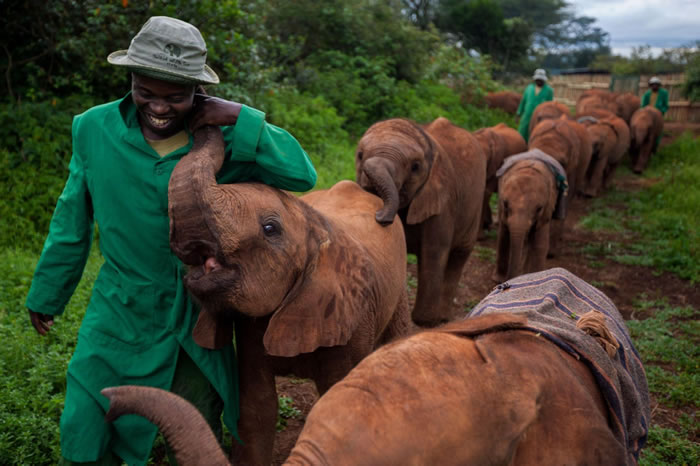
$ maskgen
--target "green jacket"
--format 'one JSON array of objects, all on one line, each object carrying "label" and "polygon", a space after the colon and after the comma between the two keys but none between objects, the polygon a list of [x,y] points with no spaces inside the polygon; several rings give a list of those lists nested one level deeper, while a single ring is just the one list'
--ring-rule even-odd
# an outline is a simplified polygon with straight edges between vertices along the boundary
[{"label": "green jacket", "polygon": [[[168,182],[175,165],[192,147],[192,135],[188,145],[161,158],[145,141],[138,122],[136,109],[129,93],[124,99],[92,108],[74,118],[72,131],[73,149],[69,177],[57,204],[26,302],[32,311],[60,315],[79,282],[88,256],[95,221],[100,233],[99,245],[105,261],[97,278],[78,336],[77,346],[68,367],[68,388],[61,423],[61,447],[64,458],[81,462],[97,460],[109,448],[130,464],[145,464],[157,430],[151,423],[135,416],[122,417],[112,426],[103,420],[109,401],[99,393],[103,387],[127,384],[145,385],[170,389],[180,345],[186,351],[212,383],[225,402],[224,421],[231,432],[236,432],[238,413],[238,388],[233,345],[214,351],[201,348],[194,343],[191,335],[198,313],[183,286],[184,267],[169,248]],[[306,153],[289,133],[265,122],[263,112],[244,106],[235,125],[223,128],[227,157],[218,179],[225,183],[254,180],[292,191],[306,191],[315,185],[316,173]]]},{"label": "green jacket", "polygon": [[537,106],[544,102],[553,100],[553,90],[549,85],[545,84],[537,95],[535,93],[535,84],[531,83],[526,88],[524,92],[518,108],[517,113],[521,118],[518,130],[525,140],[527,142],[529,138],[529,125],[532,114]]},{"label": "green jacket", "polygon": [[[657,99],[654,106],[664,114],[668,111],[669,102],[668,97],[668,90],[659,87]],[[642,107],[649,105],[652,92],[650,88],[643,96],[641,106]]]}]

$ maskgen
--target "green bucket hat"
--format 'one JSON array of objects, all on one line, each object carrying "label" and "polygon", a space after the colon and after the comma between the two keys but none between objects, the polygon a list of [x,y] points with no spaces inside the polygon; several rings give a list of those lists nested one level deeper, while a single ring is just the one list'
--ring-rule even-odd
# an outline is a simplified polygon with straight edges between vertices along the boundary
[{"label": "green bucket hat", "polygon": [[150,18],[132,40],[128,50],[120,50],[112,53],[107,57],[108,62],[114,65],[126,67],[136,73],[150,77],[180,84],[219,84],[219,79],[215,72],[205,63],[207,51],[205,42],[199,30],[189,23],[173,18],[162,16],[155,16]]}]

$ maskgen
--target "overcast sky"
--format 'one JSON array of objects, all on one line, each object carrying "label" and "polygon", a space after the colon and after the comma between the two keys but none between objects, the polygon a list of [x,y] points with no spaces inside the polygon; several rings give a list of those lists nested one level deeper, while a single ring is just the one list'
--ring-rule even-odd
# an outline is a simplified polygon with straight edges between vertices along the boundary
[{"label": "overcast sky", "polygon": [[590,16],[597,19],[597,25],[610,34],[613,54],[628,55],[634,46],[651,45],[657,53],[663,48],[676,47],[700,39],[700,0],[569,0],[578,15]]}]

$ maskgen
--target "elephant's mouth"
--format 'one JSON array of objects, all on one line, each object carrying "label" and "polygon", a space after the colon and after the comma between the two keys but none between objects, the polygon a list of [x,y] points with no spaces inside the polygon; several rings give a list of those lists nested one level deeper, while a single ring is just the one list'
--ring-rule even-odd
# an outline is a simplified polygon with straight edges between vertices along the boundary
[{"label": "elephant's mouth", "polygon": [[218,294],[225,290],[230,291],[235,288],[240,276],[239,269],[236,265],[229,264],[222,258],[218,247],[207,242],[189,242],[188,247],[187,261],[183,260],[188,266],[188,272],[184,278],[184,282],[189,291],[199,299],[205,301],[216,299]]}]

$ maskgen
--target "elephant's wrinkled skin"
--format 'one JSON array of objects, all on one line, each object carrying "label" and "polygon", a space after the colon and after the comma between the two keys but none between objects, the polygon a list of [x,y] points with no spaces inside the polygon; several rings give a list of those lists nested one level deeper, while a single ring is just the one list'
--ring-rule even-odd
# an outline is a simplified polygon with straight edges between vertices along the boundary
[{"label": "elephant's wrinkled skin", "polygon": [[630,146],[630,154],[632,161],[632,168],[635,173],[642,173],[648,164],[652,154],[656,148],[657,139],[661,136],[663,130],[664,122],[662,113],[657,109],[650,106],[646,106],[636,111],[632,117],[630,124],[631,141]]},{"label": "elephant's wrinkled skin", "polygon": [[554,101],[541,103],[534,111],[530,121],[529,134],[532,135],[532,133],[537,124],[546,119],[559,119],[563,114],[570,118],[571,114],[569,108],[564,104]]},{"label": "elephant's wrinkled skin", "polygon": [[622,94],[600,89],[591,89],[585,91],[580,95],[576,105],[576,113],[578,116],[585,115],[592,110],[606,110],[623,119],[629,125],[631,117],[636,110],[640,108],[641,99],[634,94],[627,92]]},{"label": "elephant's wrinkled skin", "polygon": [[[332,387],[313,407],[286,465],[508,465],[531,466],[548,464],[627,465],[627,450],[616,438],[608,423],[608,411],[595,380],[584,363],[537,334],[517,329],[527,324],[525,317],[507,314],[468,319],[417,334],[384,346],[366,358],[341,381]],[[208,427],[193,407],[172,394],[151,388],[130,386],[104,389],[111,402],[108,419],[129,413],[145,415],[159,426],[176,452],[178,464],[203,466],[228,464]]]},{"label": "elephant's wrinkled skin", "polygon": [[499,223],[496,270],[493,279],[500,283],[519,275],[544,269],[550,241],[550,228],[558,194],[556,180],[551,170],[540,160],[524,160],[516,163],[501,176],[498,183],[499,203]]},{"label": "elephant's wrinkled skin", "polygon": [[376,123],[367,130],[358,143],[356,155],[356,174],[358,182],[363,188],[376,193],[384,200],[384,207],[377,212],[377,222],[389,223],[397,212],[404,224],[408,252],[417,254],[418,260],[418,287],[416,301],[412,315],[415,323],[432,326],[448,320],[452,317],[451,305],[463,267],[476,242],[479,229],[486,178],[486,157],[477,141],[471,133],[453,125],[446,118],[439,118],[423,127],[404,119],[392,119]]},{"label": "elephant's wrinkled skin", "polygon": [[473,133],[480,144],[487,158],[487,173],[486,186],[482,210],[482,229],[488,229],[492,223],[492,214],[489,203],[490,198],[492,193],[496,192],[498,188],[498,180],[496,177],[496,172],[503,162],[506,157],[523,152],[527,151],[527,144],[518,131],[502,123],[492,127],[479,129]]},{"label": "elephant's wrinkled skin", "polygon": [[516,114],[520,101],[522,97],[519,93],[511,91],[501,91],[497,92],[493,92],[486,94],[485,101],[488,107],[501,109],[510,114]]},{"label": "elephant's wrinkled skin", "polygon": [[238,432],[245,445],[234,442],[234,455],[241,464],[270,465],[277,415],[277,399],[274,376],[292,373],[315,380],[320,394],[325,391],[379,344],[406,332],[410,324],[405,288],[406,248],[403,231],[399,222],[384,228],[375,222],[374,214],[383,202],[350,181],[342,181],[329,190],[310,193],[300,199],[289,193],[258,183],[219,185],[214,177],[223,160],[223,142],[219,128],[206,128],[195,133],[195,147],[176,166],[169,184],[169,211],[171,222],[171,248],[190,267],[184,283],[202,307],[193,335],[196,342],[208,349],[231,343],[234,321],[240,384],[240,416]]}]

